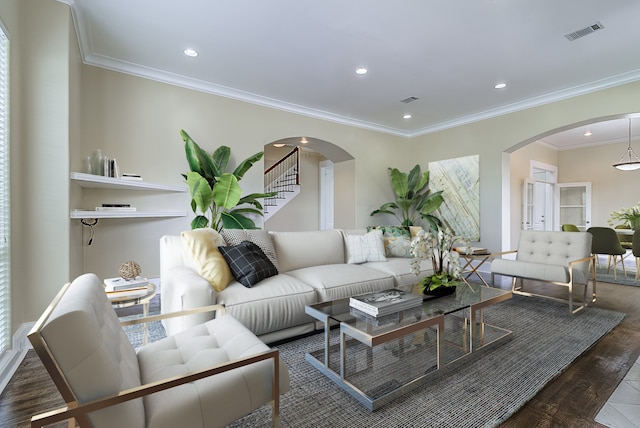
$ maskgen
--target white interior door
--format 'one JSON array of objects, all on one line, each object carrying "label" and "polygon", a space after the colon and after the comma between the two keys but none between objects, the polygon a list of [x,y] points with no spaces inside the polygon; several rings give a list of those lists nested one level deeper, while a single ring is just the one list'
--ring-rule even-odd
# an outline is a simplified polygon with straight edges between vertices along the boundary
[{"label": "white interior door", "polygon": [[553,230],[556,223],[556,194],[557,166],[550,165],[535,161],[531,161],[530,168],[530,178],[525,179],[524,183],[523,192],[522,222],[521,226],[523,230]]},{"label": "white interior door", "polygon": [[320,185],[320,230],[334,229],[334,175],[333,162],[327,160],[320,162],[319,167],[320,179],[319,177]]},{"label": "white interior door", "polygon": [[541,182],[525,179],[523,191],[522,230],[553,230],[554,224],[554,184]]},{"label": "white interior door", "polygon": [[591,225],[591,182],[580,182],[578,183],[558,183],[557,187],[556,196],[557,215],[558,221],[556,225],[556,230],[560,230],[562,224],[574,224],[582,231],[586,231]]}]

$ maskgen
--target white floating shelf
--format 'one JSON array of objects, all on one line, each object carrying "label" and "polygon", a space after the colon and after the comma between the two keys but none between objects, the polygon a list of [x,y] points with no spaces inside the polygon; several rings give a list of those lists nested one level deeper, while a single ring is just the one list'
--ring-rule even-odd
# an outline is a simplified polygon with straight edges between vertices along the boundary
[{"label": "white floating shelf", "polygon": [[187,216],[187,212],[185,211],[163,212],[143,211],[108,211],[86,210],[71,210],[70,215],[70,219],[88,219],[111,218],[152,218],[175,217],[183,217]]},{"label": "white floating shelf", "polygon": [[188,188],[184,185],[169,185],[146,182],[142,180],[128,180],[83,173],[75,172],[71,172],[69,177],[81,186],[85,188],[95,188],[129,190],[150,190],[174,192],[187,192]]}]

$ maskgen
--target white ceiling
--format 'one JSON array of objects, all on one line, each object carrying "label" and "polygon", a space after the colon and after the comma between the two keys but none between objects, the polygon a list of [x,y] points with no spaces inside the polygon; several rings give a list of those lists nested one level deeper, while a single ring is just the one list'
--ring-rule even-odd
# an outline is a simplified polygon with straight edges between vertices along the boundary
[{"label": "white ceiling", "polygon": [[[633,81],[640,80],[640,0],[232,0],[58,0],[71,5],[85,63],[263,105],[402,136],[414,136]],[[603,138],[607,141],[627,141],[627,122],[623,120]],[[598,21],[604,28],[571,42],[564,35],[590,26]],[[574,135],[547,137],[544,142],[560,148],[576,144]],[[191,59],[182,53],[188,47],[198,50],[199,56]],[[366,67],[369,71],[364,77],[354,74],[357,67]],[[493,89],[497,82],[509,83],[504,90]],[[419,98],[406,104],[400,101],[409,97]],[[404,113],[411,113],[412,119],[403,119]]]}]

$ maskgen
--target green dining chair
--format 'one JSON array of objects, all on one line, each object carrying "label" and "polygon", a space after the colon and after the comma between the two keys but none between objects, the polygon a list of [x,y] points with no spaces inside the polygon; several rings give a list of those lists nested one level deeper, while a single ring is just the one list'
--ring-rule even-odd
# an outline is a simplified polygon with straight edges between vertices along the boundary
[{"label": "green dining chair", "polygon": [[[616,226],[615,227],[618,238],[621,245],[625,250],[632,250],[632,234],[622,233],[617,232],[619,230],[623,230],[628,231],[631,229],[629,225],[625,224],[621,224]],[[624,255],[624,259],[625,258],[632,253],[630,251]]]},{"label": "green dining chair", "polygon": [[637,282],[640,275],[640,229],[636,229],[632,237],[632,253],[635,258],[636,264],[636,272],[634,282]]},{"label": "green dining chair", "polygon": [[562,231],[567,232],[580,232],[580,230],[576,225],[572,224],[563,224],[562,227]]},{"label": "green dining chair", "polygon": [[613,269],[614,281],[616,278],[616,268],[619,259],[625,278],[626,276],[626,270],[623,257],[626,251],[621,245],[617,235],[614,229],[607,227],[591,227],[586,231],[592,234],[592,254],[599,255],[608,255],[607,268],[607,274],[613,264]]}]

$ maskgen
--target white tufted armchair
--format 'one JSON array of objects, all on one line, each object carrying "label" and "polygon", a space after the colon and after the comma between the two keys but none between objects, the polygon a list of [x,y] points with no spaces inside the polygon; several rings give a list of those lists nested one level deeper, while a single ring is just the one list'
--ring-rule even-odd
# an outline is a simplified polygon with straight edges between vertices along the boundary
[{"label": "white tufted armchair", "polygon": [[[135,351],[127,338],[98,278],[92,274],[85,274],[64,286],[29,334],[29,339],[67,404],[65,408],[32,417],[32,428],[67,420],[72,426],[73,418],[82,427],[147,427],[151,428],[200,427],[222,427],[267,403],[272,402],[274,427],[279,424],[279,395],[289,389],[288,372],[276,349],[270,349],[231,315],[219,316],[212,320],[145,346]],[[225,312],[222,306],[195,309],[197,311],[216,309]],[[167,315],[146,318],[152,322]],[[192,311],[177,314],[183,316]]]},{"label": "white tufted armchair", "polygon": [[[549,296],[525,292],[522,287],[524,279],[536,280],[566,287],[568,288],[568,299],[562,299],[552,298],[555,300],[568,301],[570,313],[575,313],[588,305],[587,297],[588,281],[592,282],[592,297],[591,302],[595,302],[596,298],[595,258],[591,253],[591,246],[592,234],[585,232],[533,231],[521,231],[518,249],[502,253],[502,255],[511,254],[517,254],[515,259],[498,258],[492,261],[491,266],[492,283],[495,283],[495,275],[512,276],[512,292],[516,294],[553,298]],[[574,310],[573,292],[574,285],[584,286],[584,293],[582,297],[582,303]],[[588,277],[591,271],[591,279]]]}]

